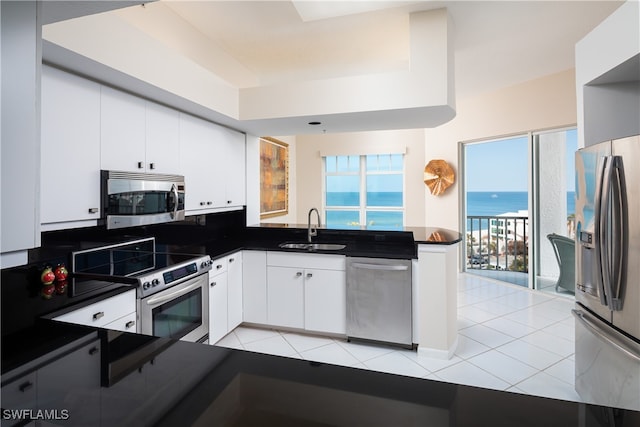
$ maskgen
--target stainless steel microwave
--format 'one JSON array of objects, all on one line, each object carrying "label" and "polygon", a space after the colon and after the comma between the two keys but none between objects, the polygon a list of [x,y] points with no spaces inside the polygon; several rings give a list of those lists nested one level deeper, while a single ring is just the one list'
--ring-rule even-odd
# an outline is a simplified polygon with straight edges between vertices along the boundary
[{"label": "stainless steel microwave", "polygon": [[101,170],[101,211],[103,215],[102,219],[107,229],[112,229],[179,221],[185,219],[185,186],[184,177],[179,175],[170,175]]}]

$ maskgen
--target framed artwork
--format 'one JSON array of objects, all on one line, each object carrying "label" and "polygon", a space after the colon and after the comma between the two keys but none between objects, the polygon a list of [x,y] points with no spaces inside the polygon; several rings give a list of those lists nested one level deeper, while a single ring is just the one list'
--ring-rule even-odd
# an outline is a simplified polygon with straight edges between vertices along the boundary
[{"label": "framed artwork", "polygon": [[262,137],[260,140],[260,215],[261,219],[284,215],[288,214],[288,144],[271,137]]}]

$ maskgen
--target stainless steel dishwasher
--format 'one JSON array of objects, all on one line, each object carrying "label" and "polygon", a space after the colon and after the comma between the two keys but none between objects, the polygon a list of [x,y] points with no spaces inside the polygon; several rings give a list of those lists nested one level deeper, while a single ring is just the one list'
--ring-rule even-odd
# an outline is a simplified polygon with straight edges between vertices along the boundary
[{"label": "stainless steel dishwasher", "polygon": [[358,257],[346,257],[346,309],[347,319],[346,330],[348,339],[361,339],[396,344],[406,347],[413,348],[412,331],[412,283],[411,260],[366,258]]}]

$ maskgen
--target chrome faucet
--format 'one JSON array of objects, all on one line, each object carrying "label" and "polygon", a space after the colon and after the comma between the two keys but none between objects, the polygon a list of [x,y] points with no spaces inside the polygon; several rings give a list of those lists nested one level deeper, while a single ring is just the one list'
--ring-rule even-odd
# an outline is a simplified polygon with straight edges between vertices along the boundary
[{"label": "chrome faucet", "polygon": [[[312,241],[312,237],[317,236],[318,232],[316,228],[321,226],[320,216],[318,211],[316,208],[312,208],[309,210],[308,217],[308,242],[311,243]],[[312,228],[311,223],[311,216],[313,211],[315,211],[317,219],[317,226]]]}]

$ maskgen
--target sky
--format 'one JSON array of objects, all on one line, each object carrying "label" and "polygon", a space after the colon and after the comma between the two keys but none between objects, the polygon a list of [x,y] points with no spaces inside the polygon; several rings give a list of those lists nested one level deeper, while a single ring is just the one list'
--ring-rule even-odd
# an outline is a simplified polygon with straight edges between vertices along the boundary
[{"label": "sky", "polygon": [[[495,141],[488,143],[467,144],[465,158],[466,164],[466,185],[467,191],[528,191],[528,136],[522,136],[513,138]],[[566,157],[567,177],[567,190],[572,192],[575,186],[574,171],[574,153],[577,147],[577,134],[575,130],[567,131]]]}]

